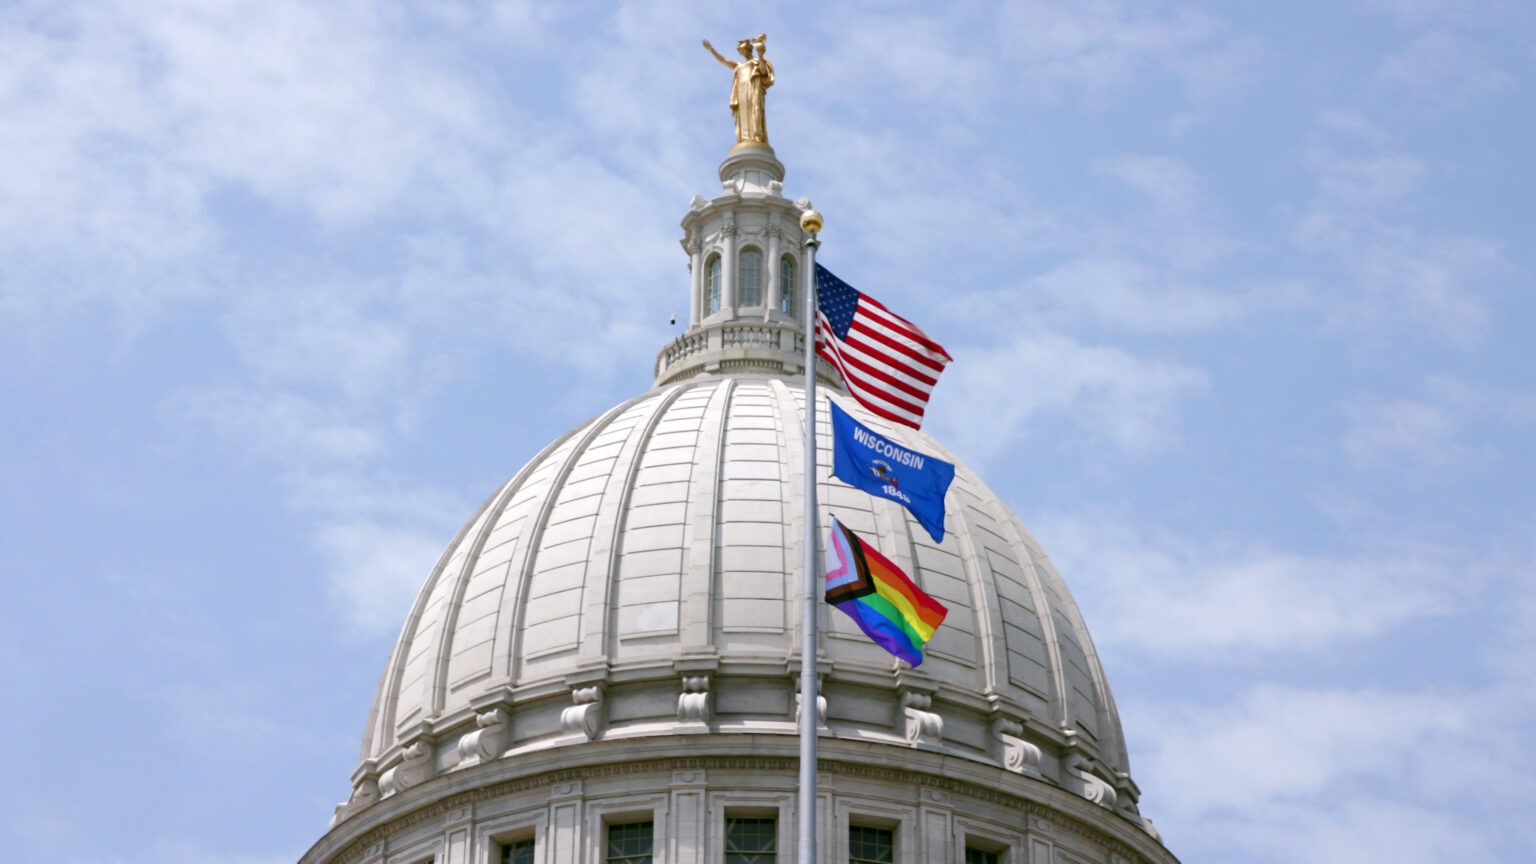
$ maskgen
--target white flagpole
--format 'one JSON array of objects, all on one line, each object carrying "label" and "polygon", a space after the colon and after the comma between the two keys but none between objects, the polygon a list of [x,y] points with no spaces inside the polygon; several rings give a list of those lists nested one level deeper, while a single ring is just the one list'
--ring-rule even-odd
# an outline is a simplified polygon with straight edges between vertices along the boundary
[{"label": "white flagpole", "polygon": [[805,242],[804,364],[805,384],[805,449],[804,481],[805,495],[801,679],[798,847],[797,864],[816,864],[816,848],[818,692],[817,658],[819,598],[816,555],[819,532],[817,497],[816,412],[816,367],[815,342],[817,315],[815,253],[820,244],[817,235],[823,224],[821,214],[810,208],[801,216],[801,226],[808,236]]}]

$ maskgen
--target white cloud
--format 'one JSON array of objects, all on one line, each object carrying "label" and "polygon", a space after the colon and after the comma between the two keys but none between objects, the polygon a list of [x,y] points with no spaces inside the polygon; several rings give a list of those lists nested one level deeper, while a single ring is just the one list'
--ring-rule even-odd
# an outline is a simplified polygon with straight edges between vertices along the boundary
[{"label": "white cloud", "polygon": [[1428,167],[1422,159],[1400,153],[1381,153],[1360,157],[1344,156],[1318,149],[1308,155],[1316,174],[1320,193],[1333,202],[1355,210],[1366,210],[1399,204],[1421,186],[1428,173]]},{"label": "white cloud", "polygon": [[1232,85],[1243,78],[1256,57],[1253,47],[1228,36],[1222,24],[1198,12],[1182,11],[1161,15],[1138,6],[1098,0],[1086,3],[1063,3],[1046,0],[1013,0],[999,14],[999,42],[1020,69],[1021,86],[1050,93],[1064,86],[1080,87],[1092,92],[1126,85],[1146,71],[1170,73],[1196,91],[1207,91]]},{"label": "white cloud", "polygon": [[1383,83],[1399,88],[1418,97],[1462,108],[1466,100],[1509,86],[1513,81],[1512,77],[1480,55],[1478,47],[1459,35],[1442,29],[1420,34],[1383,62],[1378,74]]},{"label": "white cloud", "polygon": [[392,632],[399,627],[403,610],[408,610],[451,536],[440,531],[364,520],[323,524],[318,531],[318,541],[328,562],[326,577],[351,626],[358,632],[372,635]]},{"label": "white cloud", "polygon": [[1198,822],[1198,829],[1167,839],[1184,860],[1240,860],[1263,864],[1329,864],[1346,861],[1356,864],[1433,864],[1467,857],[1490,861],[1520,861],[1497,854],[1498,845],[1487,836],[1487,826],[1445,806],[1407,803],[1371,796],[1315,804],[1305,803],[1272,804],[1250,812],[1213,815]]},{"label": "white cloud", "polygon": [[375,433],[341,419],[336,413],[313,401],[290,393],[239,389],[182,391],[166,401],[163,412],[171,423],[189,421],[210,426],[226,437],[265,457],[281,462],[326,463],[355,463],[380,454],[384,446]]},{"label": "white cloud", "polygon": [[1067,419],[1089,437],[1130,455],[1145,455],[1169,447],[1179,438],[1178,400],[1206,389],[1209,380],[1202,370],[1174,362],[1142,358],[1116,348],[1083,344],[1056,334],[1023,335],[1000,347],[969,352],[946,373],[943,397],[947,409],[934,412],[939,438],[950,441],[972,461],[980,464],[1031,434],[1030,425],[1050,419]]},{"label": "white cloud", "polygon": [[[1434,175],[1426,161],[1411,154],[1381,149],[1366,139],[1370,153],[1345,153],[1335,144],[1314,144],[1308,151],[1308,165],[1316,180],[1316,194],[1296,220],[1294,238],[1301,250],[1314,256],[1317,264],[1338,271],[1334,284],[1320,283],[1319,294],[1334,325],[1369,330],[1403,325],[1454,343],[1471,346],[1482,339],[1489,325],[1489,298],[1511,273],[1499,243],[1484,237],[1429,228],[1424,220],[1414,218],[1424,186]],[[1346,134],[1348,147],[1360,146],[1356,126],[1341,125],[1339,112],[1325,112],[1318,127],[1323,137]]]},{"label": "white cloud", "polygon": [[1360,5],[1378,12],[1396,21],[1399,25],[1412,28],[1448,25],[1477,28],[1497,28],[1507,26],[1521,19],[1530,20],[1529,9],[1523,4],[1506,0],[1359,0]]},{"label": "white cloud", "polygon": [[1159,209],[1175,214],[1185,214],[1200,201],[1199,178],[1189,167],[1178,161],[1165,157],[1128,154],[1094,160],[1092,167],[1095,172],[1117,179],[1148,197]]},{"label": "white cloud", "polygon": [[1241,858],[1257,862],[1329,861],[1436,862],[1471,853],[1484,860],[1520,860],[1500,853],[1529,847],[1536,834],[1525,822],[1521,804],[1536,788],[1529,776],[1534,756],[1525,741],[1530,710],[1511,712],[1496,699],[1497,690],[1454,685],[1410,690],[1260,683],[1225,701],[1128,705],[1143,721],[1140,730],[1151,731],[1151,752],[1140,760],[1138,776],[1169,845],[1188,858]]},{"label": "white cloud", "polygon": [[1536,395],[1485,385],[1472,385],[1447,376],[1432,376],[1422,384],[1423,396],[1390,398],[1377,395],[1360,396],[1345,402],[1343,409],[1350,425],[1343,439],[1343,448],[1355,469],[1395,473],[1409,477],[1421,477],[1459,465],[1485,463],[1501,455],[1494,432],[1536,426]]},{"label": "white cloud", "polygon": [[159,696],[166,709],[166,731],[180,745],[228,753],[233,750],[260,752],[267,746],[282,739],[282,729],[270,713],[270,706],[261,704],[261,695],[254,686],[225,681],[209,684],[195,684],[183,681],[167,683]]},{"label": "white cloud", "polygon": [[1469,451],[1458,439],[1460,422],[1448,406],[1424,401],[1364,399],[1345,406],[1351,425],[1344,442],[1345,451],[1356,469],[1386,469],[1400,467],[1412,469],[1431,469],[1440,468],[1465,457]]},{"label": "white cloud", "polygon": [[1456,550],[1404,545],[1389,552],[1343,556],[1311,555],[1275,550],[1259,543],[1204,541],[1131,529],[1109,518],[1047,517],[1035,521],[1035,529],[1063,572],[1068,573],[1101,643],[1140,655],[1217,664],[1239,664],[1273,652],[1317,655],[1343,644],[1377,637],[1417,620],[1455,614],[1482,575],[1482,562],[1459,560]]},{"label": "white cloud", "polygon": [[1400,784],[1412,774],[1411,761],[1442,738],[1471,734],[1480,721],[1464,701],[1442,695],[1375,690],[1314,689],[1260,683],[1229,704],[1149,708],[1143,713],[1148,728],[1161,730],[1146,769],[1165,787],[1158,801],[1162,809],[1188,815],[1221,812],[1248,812],[1279,801],[1319,801],[1324,793],[1343,784],[1353,790],[1385,782]]},{"label": "white cloud", "polygon": [[949,126],[964,117],[976,118],[998,99],[1006,61],[991,49],[968,42],[964,30],[968,23],[966,10],[953,8],[929,16],[910,10],[889,10],[878,16],[836,11],[834,26],[839,33],[838,50],[805,57],[812,63],[803,73],[807,80],[822,84],[813,92],[843,114],[874,119],[897,104],[905,111],[934,112],[936,122]]},{"label": "white cloud", "polygon": [[144,862],[155,862],[159,864],[290,864],[302,855],[302,851],[291,850],[276,854],[250,853],[212,849],[199,841],[161,839],[152,843],[149,848],[144,850],[142,856],[122,857],[118,854],[108,858],[70,859],[77,864],[140,864]]},{"label": "white cloud", "polygon": [[408,323],[400,319],[388,294],[370,290],[366,283],[350,284],[308,284],[258,291],[242,299],[225,326],[245,365],[259,382],[282,387],[318,386],[356,400],[368,400],[398,385],[414,359]]},{"label": "white cloud", "polygon": [[1091,324],[1140,333],[1183,334],[1201,333],[1233,325],[1263,311],[1298,306],[1304,302],[1304,293],[1294,286],[1282,283],[1244,289],[1237,287],[1221,290],[1183,279],[1175,269],[1143,262],[1128,256],[1124,258],[1073,258],[1030,280],[1023,289],[1010,293],[1016,302],[1039,306],[1043,315],[1063,325]]}]

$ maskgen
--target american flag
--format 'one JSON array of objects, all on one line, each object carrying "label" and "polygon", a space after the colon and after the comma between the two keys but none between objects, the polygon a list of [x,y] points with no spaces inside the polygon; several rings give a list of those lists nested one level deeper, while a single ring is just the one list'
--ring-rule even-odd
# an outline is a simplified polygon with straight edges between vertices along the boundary
[{"label": "american flag", "polygon": [[928,398],[940,374],[952,358],[919,328],[891,312],[868,295],[863,295],[820,265],[815,265],[818,294],[817,353],[838,369],[850,393],[867,409],[891,421],[919,429]]}]

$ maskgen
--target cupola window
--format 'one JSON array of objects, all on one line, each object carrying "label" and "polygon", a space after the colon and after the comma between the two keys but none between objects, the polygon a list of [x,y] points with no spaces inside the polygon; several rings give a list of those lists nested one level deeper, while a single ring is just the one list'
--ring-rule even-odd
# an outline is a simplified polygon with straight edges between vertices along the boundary
[{"label": "cupola window", "polygon": [[796,279],[796,267],[794,258],[788,255],[781,257],[779,272],[780,302],[780,312],[791,316],[795,315]]},{"label": "cupola window", "polygon": [[716,255],[710,257],[706,265],[705,280],[705,316],[712,315],[718,312],[720,308],[721,286],[721,258]]},{"label": "cupola window", "polygon": [[739,270],[739,305],[746,307],[763,305],[763,261],[761,252],[750,248],[742,251]]}]

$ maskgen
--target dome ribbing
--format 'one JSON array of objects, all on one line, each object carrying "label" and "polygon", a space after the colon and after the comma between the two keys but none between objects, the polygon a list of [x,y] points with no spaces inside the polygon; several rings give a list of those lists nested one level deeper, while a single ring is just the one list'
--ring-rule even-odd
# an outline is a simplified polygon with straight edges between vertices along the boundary
[{"label": "dome ribbing", "polygon": [[[627,401],[559,438],[489,498],[449,546],[423,588],[391,655],[371,713],[363,748],[364,774],[404,761],[401,754],[428,729],[435,743],[430,774],[452,771],[465,757],[462,739],[493,704],[506,711],[511,751],[695,729],[794,735],[798,645],[799,479],[803,394],[788,378],[742,375],[698,377]],[[1076,606],[1035,539],[972,471],[957,461],[942,544],[935,544],[901,507],[819,476],[824,536],[832,514],[884,551],[950,611],[917,670],[897,662],[825,605],[820,624],[827,735],[928,748],[971,759],[1000,762],[1098,798],[1132,817],[1135,797],[1113,700]],[[886,423],[842,397],[838,403],[871,427],[913,449],[954,458],[926,434]],[[825,421],[819,431],[822,466],[831,462]],[[591,705],[590,716],[571,721],[571,706]]]}]

